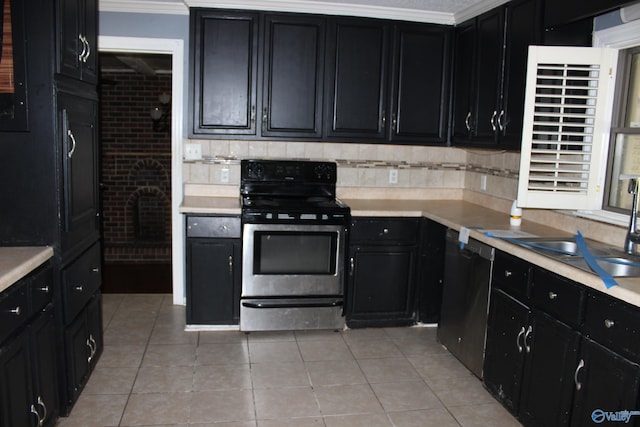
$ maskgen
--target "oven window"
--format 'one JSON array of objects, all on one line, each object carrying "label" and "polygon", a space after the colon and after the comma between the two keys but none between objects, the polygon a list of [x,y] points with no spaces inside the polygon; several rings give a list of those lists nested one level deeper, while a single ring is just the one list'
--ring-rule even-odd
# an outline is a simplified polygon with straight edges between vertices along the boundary
[{"label": "oven window", "polygon": [[293,274],[332,275],[336,273],[336,257],[338,233],[332,232],[264,232],[256,231],[254,235],[255,248],[254,255],[254,274]]}]

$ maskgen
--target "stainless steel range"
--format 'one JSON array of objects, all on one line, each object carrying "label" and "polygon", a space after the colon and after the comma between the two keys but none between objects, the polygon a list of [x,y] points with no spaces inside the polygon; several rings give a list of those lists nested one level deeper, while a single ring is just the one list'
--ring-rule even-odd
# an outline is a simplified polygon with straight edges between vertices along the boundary
[{"label": "stainless steel range", "polygon": [[243,237],[243,270],[240,315],[240,329],[245,331],[268,330],[335,329],[344,327],[345,242],[350,213],[348,207],[335,198],[337,168],[335,163],[323,162],[276,160],[242,160],[241,165],[241,185]]}]

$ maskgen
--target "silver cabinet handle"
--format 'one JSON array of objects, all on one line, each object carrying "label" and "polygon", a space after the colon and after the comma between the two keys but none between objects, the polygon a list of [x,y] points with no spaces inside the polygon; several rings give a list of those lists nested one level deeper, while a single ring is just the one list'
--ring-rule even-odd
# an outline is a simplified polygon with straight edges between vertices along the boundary
[{"label": "silver cabinet handle", "polygon": [[91,270],[92,273],[99,273],[100,271],[99,267],[93,267]]},{"label": "silver cabinet handle", "polygon": [[472,131],[471,130],[470,123],[469,123],[471,116],[472,113],[473,112],[469,111],[465,119],[465,126],[468,132]]},{"label": "silver cabinet handle", "polygon": [[89,42],[85,35],[84,37],[84,41],[86,45],[86,53],[83,59],[83,62],[86,63],[91,54],[91,47]]},{"label": "silver cabinet handle", "polygon": [[253,123],[255,122],[256,114],[256,109],[255,105],[253,105],[251,106],[250,115],[250,122]]},{"label": "silver cabinet handle", "polygon": [[505,111],[503,110],[502,109],[498,117],[497,122],[499,129],[501,132],[505,130],[506,128],[506,123],[504,123],[504,121]]},{"label": "silver cabinet handle", "polygon": [[16,306],[16,307],[7,311],[11,314],[17,315],[15,316],[20,316],[20,315],[22,311],[20,306]]},{"label": "silver cabinet handle", "polygon": [[383,131],[386,130],[386,111],[383,110],[382,113],[381,122],[381,126]]},{"label": "silver cabinet handle", "polygon": [[35,405],[32,404],[30,407],[30,413],[35,414],[38,420],[38,425],[39,427],[43,425],[43,420],[40,416],[40,415],[35,406]]},{"label": "silver cabinet handle", "polygon": [[97,345],[95,340],[92,335],[91,333],[89,337],[86,342],[86,343],[89,348],[91,352],[89,357],[88,358],[88,364],[89,362],[90,364],[94,357],[97,350]]},{"label": "silver cabinet handle", "polygon": [[609,319],[605,319],[604,322],[605,327],[609,329],[615,326],[615,321]]},{"label": "silver cabinet handle", "polygon": [[228,257],[229,269],[229,274],[232,275],[233,273],[233,257],[231,256]]},{"label": "silver cabinet handle", "polygon": [[74,289],[79,292],[82,292],[83,290],[83,285],[79,285],[74,288]]},{"label": "silver cabinet handle", "polygon": [[86,53],[87,45],[83,35],[79,33],[78,38],[82,45],[82,51],[78,56],[78,60],[82,62],[85,62],[84,57]]},{"label": "silver cabinet handle", "polygon": [[262,115],[263,126],[267,127],[268,117],[268,111],[267,107],[264,107],[263,110],[263,117]]},{"label": "silver cabinet handle", "polygon": [[523,350],[523,346],[520,343],[520,339],[525,333],[525,329],[523,325],[516,338],[516,345],[520,354]]},{"label": "silver cabinet handle", "polygon": [[497,115],[498,114],[496,110],[494,110],[490,120],[490,123],[493,131],[495,132],[497,128],[496,129],[496,124],[495,120]]},{"label": "silver cabinet handle", "polygon": [[558,295],[552,291],[550,291],[548,295],[550,300],[552,300],[556,299]]},{"label": "silver cabinet handle", "polygon": [[388,228],[384,228],[382,232],[383,235],[385,235],[389,234],[389,230]]},{"label": "silver cabinet handle", "polygon": [[578,380],[579,371],[585,366],[585,362],[581,359],[578,364],[574,374],[574,380],[575,386],[577,391],[580,391],[582,387],[582,382],[581,384]]},{"label": "silver cabinet handle", "polygon": [[349,272],[351,276],[353,276],[355,267],[355,261],[353,257],[351,257],[349,267],[350,265],[350,270]]},{"label": "silver cabinet handle", "polygon": [[530,336],[532,331],[532,327],[530,324],[529,327],[528,327],[523,340],[525,345],[526,351],[528,353],[530,353],[531,349],[531,347],[528,343],[527,340]]},{"label": "silver cabinet handle", "polygon": [[398,129],[398,122],[396,113],[392,113],[392,131],[396,133],[397,133]]},{"label": "silver cabinet handle", "polygon": [[37,404],[43,409],[43,414],[40,421],[39,422],[39,426],[41,427],[46,419],[47,417],[47,410],[46,406],[41,397],[42,396],[38,396],[37,400]]},{"label": "silver cabinet handle", "polygon": [[507,278],[511,276],[512,274],[512,272],[508,270],[504,270],[504,277],[508,277]]},{"label": "silver cabinet handle", "polygon": [[76,147],[76,141],[72,131],[68,129],[67,134],[68,138],[71,140],[72,144],[71,150],[67,153],[67,157],[70,159],[71,159],[75,151]]},{"label": "silver cabinet handle", "polygon": [[40,291],[45,293],[49,293],[50,291],[50,290],[49,286],[45,286],[47,285],[43,286],[37,289]]}]

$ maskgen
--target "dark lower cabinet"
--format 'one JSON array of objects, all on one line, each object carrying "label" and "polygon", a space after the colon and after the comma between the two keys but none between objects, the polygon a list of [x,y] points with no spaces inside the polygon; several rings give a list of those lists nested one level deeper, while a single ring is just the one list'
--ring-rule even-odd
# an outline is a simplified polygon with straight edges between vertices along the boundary
[{"label": "dark lower cabinet", "polygon": [[[587,338],[583,338],[581,344],[580,357],[574,368],[574,399],[571,423],[571,427],[586,426],[603,423],[607,426],[606,419],[607,414],[622,411],[636,411],[640,409],[638,398],[640,394],[640,366],[599,344]],[[616,423],[634,426],[640,425],[640,415],[633,415],[628,422]]]},{"label": "dark lower cabinet", "polygon": [[418,253],[417,243],[419,218],[354,218],[352,221],[348,264],[347,315],[347,325],[351,327],[374,326],[395,326],[412,324],[416,320],[414,304],[415,296],[416,269]]},{"label": "dark lower cabinet", "polygon": [[230,325],[239,323],[240,298],[242,275],[242,250],[240,217],[236,216],[187,216],[186,245],[186,300],[187,324]]},{"label": "dark lower cabinet", "polygon": [[101,322],[101,296],[99,292],[89,301],[86,307],[71,324],[66,327],[64,331],[65,352],[67,364],[65,368],[66,374],[66,382],[65,405],[67,409],[66,416],[71,409],[85,385],[103,350],[103,339]]},{"label": "dark lower cabinet", "polygon": [[445,238],[447,227],[430,219],[422,218],[421,222],[418,276],[417,305],[417,321],[425,323],[437,323],[439,319],[441,310],[444,276],[445,254]]},{"label": "dark lower cabinet", "polygon": [[239,296],[240,288],[241,242],[237,239],[189,239],[187,245],[187,324],[224,324],[239,324]]},{"label": "dark lower cabinet", "polygon": [[[13,329],[9,338],[0,340],[0,426],[5,427],[23,426],[30,427],[53,426],[56,422],[59,412],[59,398],[58,381],[56,331],[54,317],[54,306],[51,302],[51,296],[43,307],[30,297],[30,301],[24,300],[25,304],[15,305],[15,300],[0,295],[0,310],[10,316],[22,319],[20,324]],[[12,286],[25,288],[31,285],[36,277],[41,285],[51,286],[51,270],[47,268],[36,275],[31,275]]]}]

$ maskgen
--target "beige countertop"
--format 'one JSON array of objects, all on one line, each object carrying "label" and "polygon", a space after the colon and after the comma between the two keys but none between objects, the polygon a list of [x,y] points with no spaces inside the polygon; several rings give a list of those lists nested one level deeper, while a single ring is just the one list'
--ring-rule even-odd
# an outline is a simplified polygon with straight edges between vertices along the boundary
[{"label": "beige countertop", "polygon": [[[425,217],[456,230],[466,227],[471,229],[470,237],[575,281],[640,307],[640,278],[616,278],[617,286],[607,289],[599,276],[565,264],[520,246],[508,242],[502,239],[487,236],[483,230],[519,230],[536,236],[547,237],[571,237],[571,233],[524,219],[520,227],[512,228],[509,224],[508,212],[491,209],[485,206],[458,199],[447,200],[437,199],[416,199],[378,198],[374,199],[360,198],[352,198],[347,196],[340,199],[351,208],[351,216]],[[214,194],[185,196],[179,212],[186,213],[223,214],[240,214],[240,201],[238,197],[231,197],[229,193],[218,196]]]},{"label": "beige countertop", "polygon": [[53,249],[50,247],[0,247],[0,292],[2,292],[22,278],[26,276],[53,256]]}]

